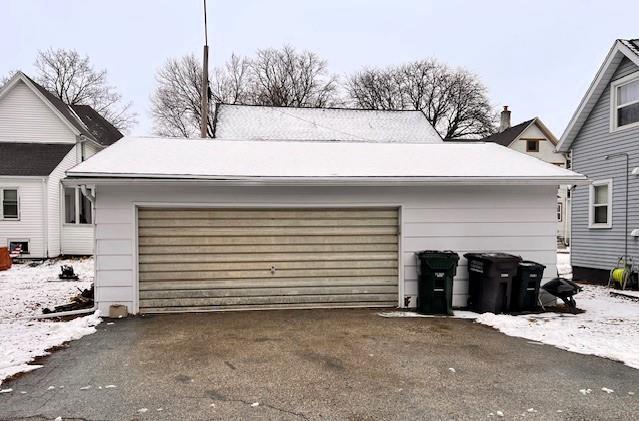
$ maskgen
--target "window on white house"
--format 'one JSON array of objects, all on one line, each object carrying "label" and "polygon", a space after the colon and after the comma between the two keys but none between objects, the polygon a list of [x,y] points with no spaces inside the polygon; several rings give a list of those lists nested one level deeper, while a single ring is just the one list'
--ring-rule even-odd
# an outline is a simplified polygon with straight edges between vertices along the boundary
[{"label": "window on white house", "polygon": [[526,143],[526,151],[529,152],[539,152],[539,140],[527,140]]},{"label": "window on white house", "polygon": [[562,211],[562,203],[557,203],[557,221],[560,222],[562,221],[563,212]]},{"label": "window on white house", "polygon": [[70,224],[89,224],[93,223],[91,203],[81,192],[79,187],[75,188],[64,188],[65,218],[65,223]]},{"label": "window on white house", "polygon": [[612,101],[612,125],[613,129],[639,124],[639,75],[632,74],[628,80],[628,77],[612,83],[613,90]]},{"label": "window on white house", "polygon": [[590,187],[590,199],[589,226],[592,228],[610,228],[612,224],[612,180],[606,180],[604,181],[594,181]]},{"label": "window on white house", "polygon": [[29,241],[27,240],[10,240],[8,243],[8,247],[10,252],[13,252],[17,253],[21,255],[28,254],[30,253],[29,248]]},{"label": "window on white house", "polygon": [[0,198],[2,201],[2,205],[0,211],[0,219],[16,220],[19,219],[19,211],[18,192],[17,188],[5,188],[0,190]]}]

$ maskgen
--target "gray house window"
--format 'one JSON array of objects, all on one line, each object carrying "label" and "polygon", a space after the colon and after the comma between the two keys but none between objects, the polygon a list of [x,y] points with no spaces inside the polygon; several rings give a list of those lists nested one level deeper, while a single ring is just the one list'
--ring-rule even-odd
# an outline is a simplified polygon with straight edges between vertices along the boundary
[{"label": "gray house window", "polygon": [[612,180],[601,180],[599,181],[593,181],[590,187],[590,195],[589,228],[612,228]]},{"label": "gray house window", "polygon": [[93,223],[91,203],[81,192],[79,188],[64,188],[65,218],[65,224],[89,224]]},{"label": "gray house window", "polygon": [[611,106],[611,130],[615,130],[623,128],[632,127],[639,125],[639,74],[634,73],[612,83]]},{"label": "gray house window", "polygon": [[11,220],[15,220],[19,219],[19,212],[18,189],[16,188],[5,188],[0,190],[0,198],[2,202],[0,209],[0,219]]}]

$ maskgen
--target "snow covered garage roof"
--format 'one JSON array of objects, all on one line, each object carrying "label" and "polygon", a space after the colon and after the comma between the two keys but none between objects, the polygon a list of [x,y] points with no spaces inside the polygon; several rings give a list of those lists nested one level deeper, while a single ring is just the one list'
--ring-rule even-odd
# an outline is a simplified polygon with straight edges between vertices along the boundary
[{"label": "snow covered garage roof", "polygon": [[218,139],[238,140],[286,140],[331,141],[391,142],[441,143],[442,139],[429,122],[421,111],[394,111],[329,108],[307,108],[219,104],[216,113],[214,137]]},{"label": "snow covered garage roof", "polygon": [[391,183],[430,183],[434,182],[489,183],[576,184],[587,180],[584,176],[493,143],[443,144],[280,141],[260,141],[126,137],[115,144],[68,171],[67,176],[75,178],[94,178],[137,179],[195,179],[225,182],[266,183],[271,182],[331,184],[348,182],[376,185]]}]

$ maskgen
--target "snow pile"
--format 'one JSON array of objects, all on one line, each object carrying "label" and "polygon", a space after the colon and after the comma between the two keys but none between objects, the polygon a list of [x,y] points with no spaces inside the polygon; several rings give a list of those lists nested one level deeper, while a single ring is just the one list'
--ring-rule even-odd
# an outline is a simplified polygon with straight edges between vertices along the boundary
[{"label": "snow pile", "polygon": [[635,351],[639,348],[639,302],[632,300],[611,296],[607,287],[583,285],[584,290],[575,296],[578,308],[585,310],[585,313],[576,315],[551,313],[515,316],[486,313],[479,315],[476,321],[495,328],[510,336],[521,337],[551,345],[577,353],[594,355],[624,362],[628,366],[639,369],[639,353]]},{"label": "snow pile", "polygon": [[47,349],[60,345],[67,341],[74,340],[95,332],[95,327],[101,320],[98,314],[93,314],[77,318],[67,322],[39,321],[0,323],[0,381],[17,373],[30,371],[42,367],[38,365],[30,365],[27,363],[39,356],[48,355]]},{"label": "snow pile", "polygon": [[[83,289],[88,288],[93,281],[93,259],[84,259],[80,260],[51,260],[34,267],[24,264],[15,265],[9,270],[0,272],[0,381],[17,373],[33,370],[41,366],[27,364],[36,357],[48,355],[46,350],[91,333],[95,332],[95,326],[101,322],[98,313],[77,318],[67,322],[57,322],[49,320],[31,320],[18,318],[41,314],[43,308],[67,303],[71,297],[79,293],[78,288]],[[72,265],[79,277],[79,281],[60,281],[57,276],[63,263]]]}]

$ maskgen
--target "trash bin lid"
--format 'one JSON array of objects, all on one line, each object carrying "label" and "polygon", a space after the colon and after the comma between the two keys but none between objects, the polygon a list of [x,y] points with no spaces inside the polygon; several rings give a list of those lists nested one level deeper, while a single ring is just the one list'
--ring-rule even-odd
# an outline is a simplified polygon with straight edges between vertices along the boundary
[{"label": "trash bin lid", "polygon": [[519,266],[527,267],[532,268],[537,267],[545,269],[546,267],[545,265],[532,261],[524,260],[520,262],[519,261]]},{"label": "trash bin lid", "polygon": [[415,253],[419,258],[446,258],[448,259],[453,258],[459,261],[459,256],[456,252],[449,250],[422,250],[424,251],[419,251]]},{"label": "trash bin lid", "polygon": [[520,261],[522,260],[520,256],[510,254],[501,252],[488,252],[484,253],[467,253],[463,256],[469,259],[473,259],[484,260],[494,262],[510,261],[515,260]]}]

